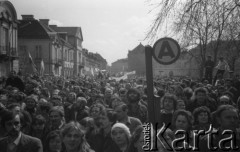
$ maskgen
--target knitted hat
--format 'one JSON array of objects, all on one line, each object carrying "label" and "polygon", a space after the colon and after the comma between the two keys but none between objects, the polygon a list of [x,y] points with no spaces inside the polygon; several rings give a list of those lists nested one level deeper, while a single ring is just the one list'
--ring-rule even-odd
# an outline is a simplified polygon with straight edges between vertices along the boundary
[{"label": "knitted hat", "polygon": [[25,101],[32,100],[36,103],[38,102],[38,96],[31,94],[33,95],[28,96],[25,100]]},{"label": "knitted hat", "polygon": [[120,128],[124,130],[125,134],[126,134],[128,139],[130,139],[131,135],[129,128],[124,124],[122,123],[116,123],[112,126],[111,131],[111,138],[112,136],[113,130],[116,128]]}]

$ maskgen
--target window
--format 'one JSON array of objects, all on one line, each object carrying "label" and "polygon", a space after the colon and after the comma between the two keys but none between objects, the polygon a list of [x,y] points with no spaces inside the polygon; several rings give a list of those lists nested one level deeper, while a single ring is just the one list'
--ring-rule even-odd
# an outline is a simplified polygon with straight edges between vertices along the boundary
[{"label": "window", "polygon": [[0,50],[1,54],[6,54],[7,52],[7,48],[8,44],[7,46],[8,42],[8,29],[3,27],[0,27]]},{"label": "window", "polygon": [[57,61],[58,54],[57,56],[58,52],[57,48],[55,48],[55,49],[55,58]]},{"label": "window", "polygon": [[36,45],[36,49],[35,47],[36,52],[36,56],[34,56],[38,59],[41,59],[42,57],[42,49],[41,45]]},{"label": "window", "polygon": [[68,50],[65,50],[65,60],[68,61],[69,61],[68,58]]},{"label": "window", "polygon": [[70,62],[70,58],[71,54],[70,56],[71,52],[69,50],[68,53],[68,57],[67,55],[68,59],[67,57],[68,61],[69,62]]},{"label": "window", "polygon": [[81,57],[81,53],[79,51],[79,59],[80,63],[82,59]]},{"label": "window", "polygon": [[72,62],[73,62],[73,52],[71,50],[69,53],[69,61]]},{"label": "window", "polygon": [[58,59],[62,59],[62,50],[60,48],[58,54]]},{"label": "window", "polygon": [[27,52],[28,54],[27,49],[28,48],[24,45],[20,45],[19,48],[19,55],[20,57],[24,57],[28,55]]},{"label": "window", "polygon": [[71,54],[71,59],[73,62],[73,56],[74,56],[72,51]]}]

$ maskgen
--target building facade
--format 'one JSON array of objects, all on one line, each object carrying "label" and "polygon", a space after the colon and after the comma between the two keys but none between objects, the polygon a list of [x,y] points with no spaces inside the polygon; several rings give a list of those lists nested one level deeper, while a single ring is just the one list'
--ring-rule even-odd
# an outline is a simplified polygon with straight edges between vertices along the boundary
[{"label": "building facade", "polygon": [[111,68],[111,73],[114,74],[122,72],[127,72],[128,70],[128,59],[127,58],[125,59],[120,59],[115,62],[112,63]]},{"label": "building facade", "polygon": [[32,59],[36,66],[38,73],[40,70],[41,66],[41,61],[43,61],[44,65],[44,74],[59,76],[61,75],[62,71],[63,62],[61,40],[59,36],[56,31],[55,31],[49,27],[49,20],[47,19],[40,19],[39,21],[35,19],[33,15],[22,15],[22,20],[19,20],[18,38],[19,42],[19,64],[22,73],[27,74],[31,74],[33,73],[33,69],[31,64],[29,64],[29,57],[30,55]]},{"label": "building facade", "polygon": [[49,26],[65,38],[65,41],[69,43],[72,47],[69,50],[73,51],[73,59],[71,59],[71,62],[73,62],[73,74],[76,75],[81,75],[84,67],[83,62],[83,57],[82,59],[83,53],[83,46],[82,48],[83,37],[81,27],[59,27],[55,25],[51,25]]},{"label": "building facade", "polygon": [[136,74],[139,75],[145,75],[146,73],[145,56],[145,50],[144,46],[140,43],[137,47],[132,50],[128,52],[128,67],[129,71],[136,71]]},{"label": "building facade", "polygon": [[[179,58],[175,63],[168,65],[162,65],[160,64],[152,58],[153,71],[153,75],[156,76],[169,76],[170,73],[177,76],[189,76],[193,78],[198,78],[199,76],[199,69],[198,65],[196,61],[189,53],[185,52],[181,52],[181,54]],[[140,43],[138,46],[128,53],[128,63],[129,71],[136,71],[136,74],[139,75],[146,75],[146,71],[145,54],[145,50],[144,46]]]},{"label": "building facade", "polygon": [[83,49],[83,63],[84,67],[83,72],[84,75],[92,75],[92,76],[98,73],[99,70],[106,70],[107,66],[107,62],[106,59],[103,58],[100,54],[96,53],[89,52],[87,49]]},{"label": "building facade", "polygon": [[45,74],[68,77],[78,76],[82,75],[86,71],[96,71],[100,69],[106,69],[107,62],[100,54],[96,53],[92,53],[87,51],[83,51],[82,44],[83,40],[82,31],[80,27],[59,27],[55,25],[49,25],[49,19],[42,19],[38,20],[34,19],[33,15],[22,15],[23,19],[18,21],[20,22],[18,36],[19,40],[20,64],[21,69],[25,74],[32,73],[31,69],[31,64],[27,64],[29,57],[29,53],[33,59],[38,71],[40,71],[41,65],[41,61],[43,61],[45,66]]},{"label": "building facade", "polygon": [[199,69],[198,65],[196,61],[188,52],[184,51],[182,52],[181,53],[179,59],[175,62],[169,65],[162,65],[157,62],[153,59],[153,74],[156,76],[169,76],[171,72],[174,76],[188,76],[192,78],[199,78],[200,74],[199,73]]},{"label": "building facade", "polygon": [[0,1],[0,77],[2,76],[6,76],[8,75],[10,71],[14,70],[15,72],[19,72],[19,66],[18,61],[19,63],[18,56],[18,48],[17,50],[18,42],[17,36],[18,32],[18,25],[17,14],[15,9],[12,3],[8,1]]}]

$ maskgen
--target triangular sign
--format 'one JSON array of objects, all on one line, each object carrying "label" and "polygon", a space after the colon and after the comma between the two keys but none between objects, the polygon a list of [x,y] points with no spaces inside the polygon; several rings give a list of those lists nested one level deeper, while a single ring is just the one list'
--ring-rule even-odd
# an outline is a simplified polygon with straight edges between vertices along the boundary
[{"label": "triangular sign", "polygon": [[158,55],[158,58],[161,59],[165,56],[170,56],[171,58],[175,58],[175,56],[173,50],[171,48],[169,43],[167,42],[169,41],[163,41],[161,48]]}]

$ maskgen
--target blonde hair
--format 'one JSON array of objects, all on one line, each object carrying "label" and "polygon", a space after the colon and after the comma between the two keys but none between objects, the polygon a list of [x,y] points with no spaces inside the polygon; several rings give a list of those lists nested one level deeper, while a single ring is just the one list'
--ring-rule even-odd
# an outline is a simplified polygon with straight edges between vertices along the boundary
[{"label": "blonde hair", "polygon": [[81,135],[81,142],[79,146],[79,151],[84,152],[88,152],[92,151],[89,144],[87,142],[85,138],[84,129],[83,131],[83,126],[82,126],[77,122],[71,121],[71,122],[67,124],[63,127],[61,131],[61,134],[62,140],[70,131],[75,130]]}]

